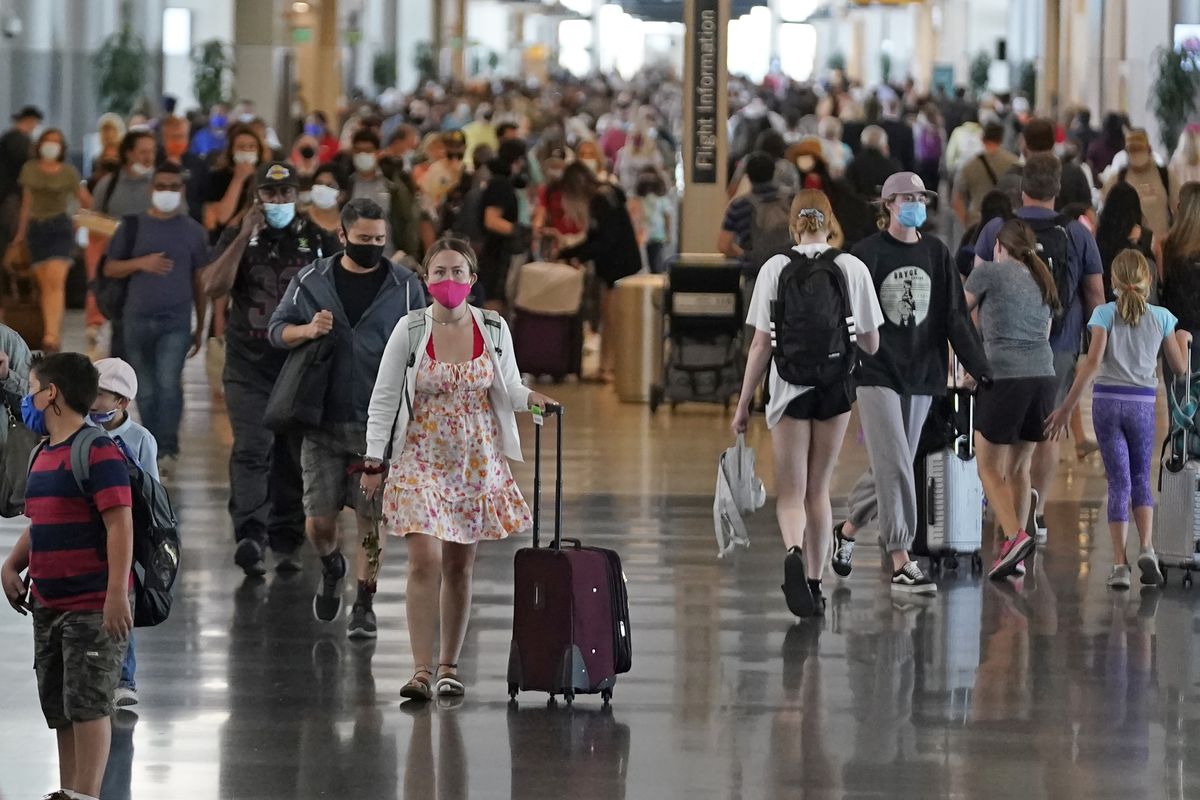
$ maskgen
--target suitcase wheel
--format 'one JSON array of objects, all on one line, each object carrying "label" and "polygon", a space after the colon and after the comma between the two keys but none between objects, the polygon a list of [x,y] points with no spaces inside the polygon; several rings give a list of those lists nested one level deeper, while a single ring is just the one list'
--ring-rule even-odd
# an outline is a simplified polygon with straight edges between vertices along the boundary
[{"label": "suitcase wheel", "polygon": [[613,689],[606,689],[601,691],[601,697],[604,705],[608,706],[611,702],[613,694]]},{"label": "suitcase wheel", "polygon": [[564,699],[567,706],[572,706],[575,696],[573,691],[569,690],[564,693]]},{"label": "suitcase wheel", "polygon": [[656,413],[664,398],[665,394],[664,388],[656,385],[651,387],[649,398],[649,407],[652,414]]},{"label": "suitcase wheel", "polygon": [[1160,571],[1163,577],[1164,585],[1168,582],[1168,571],[1166,565],[1160,561],[1159,564]]},{"label": "suitcase wheel", "polygon": [[972,555],[971,565],[973,574],[983,574],[983,560],[980,553],[976,553]]},{"label": "suitcase wheel", "polygon": [[1182,581],[1182,585],[1186,588],[1191,588],[1193,583],[1193,579],[1192,572],[1189,570],[1185,572]]},{"label": "suitcase wheel", "polygon": [[509,683],[508,688],[508,692],[510,699],[515,701],[519,693],[519,686],[515,683]]},{"label": "suitcase wheel", "polygon": [[950,570],[957,570],[959,566],[959,561],[956,555],[951,555],[946,561],[946,568]]}]

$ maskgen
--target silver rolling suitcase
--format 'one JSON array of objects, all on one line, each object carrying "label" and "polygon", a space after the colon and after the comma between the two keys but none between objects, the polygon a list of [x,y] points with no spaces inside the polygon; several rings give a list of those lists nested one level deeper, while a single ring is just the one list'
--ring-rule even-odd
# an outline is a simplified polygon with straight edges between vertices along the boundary
[{"label": "silver rolling suitcase", "polygon": [[[1169,568],[1183,569],[1183,585],[1190,586],[1192,582],[1192,571],[1200,568],[1200,461],[1190,455],[1191,423],[1179,425],[1180,430],[1168,433],[1169,453],[1165,454],[1160,468],[1159,481],[1160,497],[1155,515],[1153,539],[1161,570],[1166,580]],[[1191,406],[1191,384],[1194,376],[1188,375],[1184,406]]]},{"label": "silver rolling suitcase", "polygon": [[913,554],[929,557],[932,570],[937,571],[944,565],[952,570],[958,567],[960,556],[969,559],[973,572],[982,572],[983,564],[980,552],[982,539],[984,494],[973,449],[974,421],[974,395],[953,389],[949,400],[954,403],[956,413],[961,399],[965,396],[968,404],[968,425],[966,431],[959,431],[951,445],[918,458],[915,468],[918,499],[918,526],[913,547]]}]

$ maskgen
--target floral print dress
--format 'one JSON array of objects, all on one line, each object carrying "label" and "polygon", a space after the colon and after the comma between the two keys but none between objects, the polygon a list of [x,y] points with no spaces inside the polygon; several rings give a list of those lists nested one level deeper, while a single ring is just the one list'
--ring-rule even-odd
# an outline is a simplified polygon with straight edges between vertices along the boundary
[{"label": "floral print dress", "polygon": [[496,369],[487,351],[465,363],[449,363],[426,358],[417,371],[412,418],[409,423],[403,452],[390,469],[384,496],[385,517],[396,535],[419,533],[460,544],[502,539],[532,527],[531,515],[502,451],[498,426],[488,395]]}]

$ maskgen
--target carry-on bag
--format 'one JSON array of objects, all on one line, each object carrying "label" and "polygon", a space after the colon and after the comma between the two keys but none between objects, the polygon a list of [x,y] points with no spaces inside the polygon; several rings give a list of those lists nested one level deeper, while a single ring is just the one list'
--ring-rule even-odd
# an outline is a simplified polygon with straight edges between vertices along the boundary
[{"label": "carry-on bag", "polygon": [[585,274],[584,270],[565,264],[550,262],[529,262],[517,268],[513,291],[514,316],[512,329],[514,353],[522,372],[535,375],[546,375],[556,380],[581,373],[583,341],[583,327],[580,312],[583,298]]},{"label": "carry-on bag", "polygon": [[[1200,568],[1200,463],[1191,452],[1196,446],[1195,414],[1196,408],[1192,394],[1192,385],[1195,375],[1186,375],[1184,403],[1171,402],[1171,429],[1164,444],[1159,476],[1159,502],[1154,518],[1153,540],[1161,571],[1165,580],[1169,568],[1183,569],[1183,584],[1188,587],[1192,582],[1192,571]],[[1191,350],[1189,345],[1188,356],[1190,364]]]},{"label": "carry-on bag", "polygon": [[[918,519],[912,554],[929,557],[932,571],[938,571],[943,564],[951,569],[957,569],[959,556],[969,558],[973,572],[983,572],[981,550],[984,494],[973,449],[975,396],[966,390],[953,388],[947,397],[934,399],[947,407],[933,409],[926,423],[927,429],[937,429],[937,436],[949,424],[953,440],[927,453],[919,451],[914,464]],[[966,429],[958,428],[962,405],[966,406]]]},{"label": "carry-on bag", "polygon": [[556,417],[556,476],[554,536],[548,547],[540,547],[541,424],[535,428],[535,481],[532,546],[517,551],[514,561],[514,620],[508,672],[509,695],[514,701],[521,690],[547,692],[552,700],[560,694],[569,705],[577,694],[601,694],[605,703],[610,702],[617,675],[629,671],[631,664],[630,623],[624,577],[619,556],[612,550],[583,546],[579,540],[562,538],[562,407],[550,407],[545,412]]}]

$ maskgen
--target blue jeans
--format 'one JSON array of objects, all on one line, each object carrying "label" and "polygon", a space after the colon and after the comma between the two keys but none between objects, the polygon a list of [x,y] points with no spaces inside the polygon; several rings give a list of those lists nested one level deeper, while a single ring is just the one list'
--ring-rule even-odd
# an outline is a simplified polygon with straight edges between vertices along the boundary
[{"label": "blue jeans", "polygon": [[131,631],[128,639],[126,655],[122,665],[120,681],[119,686],[136,690],[135,672],[136,668],[135,642],[133,632]]},{"label": "blue jeans", "polygon": [[157,440],[160,455],[179,455],[178,437],[183,405],[182,372],[191,343],[190,321],[173,316],[148,318],[133,316],[123,320],[126,358],[138,376],[138,394],[137,401],[142,423]]}]

